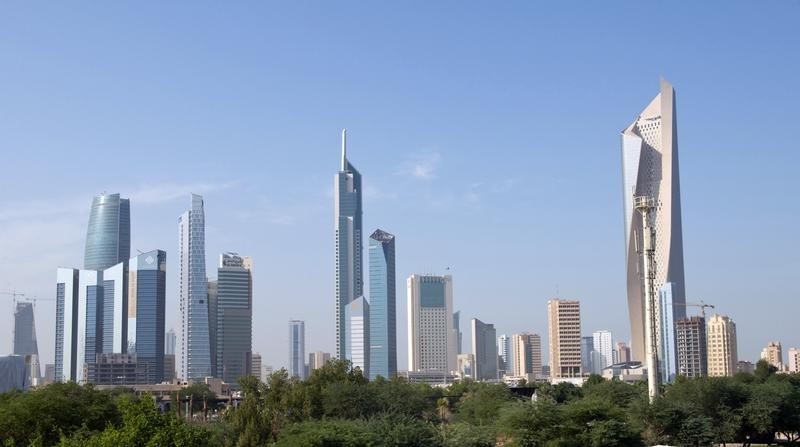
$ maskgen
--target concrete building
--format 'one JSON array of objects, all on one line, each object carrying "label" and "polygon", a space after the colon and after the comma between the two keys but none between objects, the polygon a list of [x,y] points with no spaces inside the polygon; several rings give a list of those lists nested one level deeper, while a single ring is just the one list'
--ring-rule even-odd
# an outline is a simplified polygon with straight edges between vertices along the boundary
[{"label": "concrete building", "polygon": [[370,378],[369,366],[370,362],[370,306],[365,297],[361,296],[345,306],[346,337],[345,338],[346,343],[345,348],[346,358],[350,360],[353,368],[359,368],[365,377]]},{"label": "concrete building", "polygon": [[707,352],[708,375],[712,377],[723,376],[732,376],[737,370],[738,355],[737,350],[736,327],[735,323],[729,317],[715,314],[708,319],[706,326]]},{"label": "concrete building", "polygon": [[262,359],[260,353],[252,353],[251,360],[250,375],[257,378],[261,379]]},{"label": "concrete building", "polygon": [[13,346],[12,355],[18,355],[26,358],[26,371],[31,385],[37,385],[41,374],[38,358],[38,345],[36,334],[34,315],[34,302],[18,301],[15,306],[13,336],[12,344]]},{"label": "concrete building", "polygon": [[326,352],[321,351],[317,351],[309,354],[309,370],[312,371],[320,368],[324,366],[331,358],[331,354]]},{"label": "concrete building", "polygon": [[592,360],[592,374],[601,375],[603,369],[613,364],[614,363],[613,344],[613,339],[611,331],[605,330],[594,331],[592,338],[593,342],[592,349],[593,349]]},{"label": "concrete building", "polygon": [[151,362],[139,363],[135,353],[130,354],[114,353],[97,354],[97,361],[87,365],[87,381],[95,385],[103,385],[126,386],[141,384],[148,384],[159,383],[150,381],[147,379],[155,374],[149,369],[153,366]]},{"label": "concrete building", "polygon": [[340,359],[346,359],[345,307],[351,302],[359,297],[363,296],[362,247],[362,190],[360,174],[347,158],[346,149],[346,130],[342,130],[340,169],[334,177],[334,221],[336,256],[335,274],[336,280],[335,310],[336,314],[336,357]]},{"label": "concrete building", "polygon": [[181,314],[180,351],[178,358],[178,375],[183,381],[200,380],[212,375],[211,342],[209,326],[209,314],[205,249],[205,223],[203,198],[199,195],[191,194],[191,207],[179,217],[179,275],[178,279],[179,309]]},{"label": "concrete building", "polygon": [[474,380],[475,375],[474,370],[475,360],[475,356],[472,354],[457,354],[457,374],[461,379],[468,378],[473,378]]},{"label": "concrete building", "polygon": [[[624,209],[625,217],[627,286],[628,292],[628,306],[632,339],[631,344],[633,360],[645,362],[645,311],[642,281],[639,273],[643,271],[638,248],[642,244],[635,239],[643,234],[641,219],[634,207],[633,195],[657,198],[659,205],[653,212],[656,231],[655,251],[656,269],[655,288],[660,294],[667,283],[672,283],[668,291],[674,306],[674,319],[685,318],[685,293],[679,175],[675,91],[665,79],[660,82],[660,92],[626,129],[621,134]],[[665,327],[655,331],[660,354],[667,349],[674,351],[674,342],[663,343],[664,334],[674,339],[674,327]],[[659,299],[655,310],[657,322],[665,321]]]},{"label": "concrete building", "polygon": [[630,349],[625,342],[619,342],[616,344],[617,358],[617,363],[626,363],[631,361],[631,353]]},{"label": "concrete building", "polygon": [[787,356],[787,360],[786,364],[787,366],[788,372],[792,373],[796,373],[800,372],[800,348],[794,347],[789,349],[788,348]]},{"label": "concrete building", "polygon": [[238,379],[252,374],[252,316],[253,302],[252,259],[230,252],[220,254],[219,266],[217,271],[216,322],[216,329],[213,333],[215,337],[211,339],[216,357],[216,376],[229,384],[237,384]]},{"label": "concrete building", "polygon": [[512,339],[513,338],[505,334],[503,334],[498,337],[498,354],[501,358],[500,373],[501,375],[506,374],[513,374],[513,360]]},{"label": "concrete building", "polygon": [[397,375],[396,305],[395,246],[395,236],[378,228],[369,238],[369,270],[370,292],[369,307],[370,311],[369,320],[369,377],[372,381],[379,376],[390,378]]},{"label": "concrete building", "polygon": [[707,338],[704,317],[695,316],[693,317],[679,319],[676,324],[677,365],[678,375],[690,378],[703,377],[708,375],[707,364]]},{"label": "concrete building", "polygon": [[765,360],[771,365],[779,369],[779,371],[783,369],[783,359],[781,343],[778,341],[770,341],[766,347],[762,349],[761,354],[761,359]]},{"label": "concrete building", "polygon": [[288,373],[290,377],[295,377],[302,379],[306,379],[305,362],[305,330],[304,321],[298,320],[289,320],[289,356]]},{"label": "concrete building", "polygon": [[448,373],[457,369],[457,337],[453,325],[453,304],[452,277],[448,275],[442,276],[413,274],[407,279],[408,305],[408,339],[409,371],[427,371],[443,373]]},{"label": "concrete building", "polygon": [[511,340],[513,364],[513,369],[511,373],[514,377],[523,377],[529,382],[543,377],[542,366],[541,339],[538,334],[524,332],[512,335]]},{"label": "concrete building", "polygon": [[747,361],[739,360],[736,365],[736,373],[754,374],[755,370],[755,365],[751,362]]},{"label": "concrete building", "polygon": [[472,343],[472,350],[474,357],[474,376],[475,380],[484,381],[495,381],[499,378],[498,373],[498,357],[496,341],[496,331],[493,324],[485,323],[475,317],[471,321]]},{"label": "concrete building", "polygon": [[632,383],[640,381],[647,380],[647,375],[646,368],[640,362],[632,361],[630,362],[622,362],[611,365],[603,369],[601,374],[604,379],[609,380],[618,380],[623,382]]},{"label": "concrete building", "polygon": [[549,360],[551,379],[576,378],[581,376],[581,330],[580,303],[576,300],[553,299],[548,301]]},{"label": "concrete building", "polygon": [[463,334],[460,328],[460,311],[453,312],[453,331],[456,343],[456,354],[462,354],[462,350]]}]

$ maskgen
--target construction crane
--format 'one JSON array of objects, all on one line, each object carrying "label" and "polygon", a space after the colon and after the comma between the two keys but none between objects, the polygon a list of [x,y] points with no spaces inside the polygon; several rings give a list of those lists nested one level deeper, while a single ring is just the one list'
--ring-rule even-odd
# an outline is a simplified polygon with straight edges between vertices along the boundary
[{"label": "construction crane", "polygon": [[675,303],[676,306],[691,307],[697,307],[701,309],[701,316],[705,321],[705,310],[706,308],[710,308],[714,309],[716,305],[710,304],[706,304],[703,300],[699,300],[699,302],[695,303]]},{"label": "construction crane", "polygon": [[13,303],[15,305],[17,301],[17,297],[24,297],[25,295],[24,293],[20,293],[15,290],[10,290],[12,291],[0,291],[0,295],[8,295],[12,297]]}]

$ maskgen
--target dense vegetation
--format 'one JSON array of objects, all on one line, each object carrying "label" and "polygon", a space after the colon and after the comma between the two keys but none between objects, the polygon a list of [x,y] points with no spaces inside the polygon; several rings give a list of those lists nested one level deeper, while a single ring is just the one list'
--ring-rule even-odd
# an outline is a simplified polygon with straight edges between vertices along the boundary
[{"label": "dense vegetation", "polygon": [[[703,446],[718,443],[773,442],[777,436],[796,444],[800,430],[800,376],[778,374],[764,362],[759,364],[755,375],[741,374],[731,378],[680,379],[664,389],[664,395],[651,405],[647,403],[645,383],[631,385],[594,376],[581,388],[566,384],[535,384],[535,402],[500,384],[462,382],[443,389],[406,383],[400,379],[367,381],[358,369],[352,370],[346,362],[332,361],[304,382],[289,378],[285,371],[277,371],[265,385],[252,377],[241,380],[244,398],[238,408],[222,409],[217,420],[198,416],[191,422],[174,412],[161,413],[151,396],[137,396],[126,390],[106,392],[73,384],[54,384],[37,391],[0,395],[0,444],[7,446],[49,445],[76,446],[198,446],[209,445],[254,446],[262,445],[293,446],[628,446],[662,444]],[[196,385],[184,393],[192,395],[194,409],[203,415],[205,387]]]}]

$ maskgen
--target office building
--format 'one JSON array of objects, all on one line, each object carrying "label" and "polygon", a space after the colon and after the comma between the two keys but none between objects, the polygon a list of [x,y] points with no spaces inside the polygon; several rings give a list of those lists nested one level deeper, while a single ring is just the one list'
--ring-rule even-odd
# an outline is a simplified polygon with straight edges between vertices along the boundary
[{"label": "office building", "polygon": [[208,306],[208,300],[205,253],[205,220],[203,198],[199,195],[191,194],[191,208],[179,217],[179,276],[178,280],[179,302],[181,317],[180,352],[178,363],[178,374],[183,381],[200,380],[212,375]]},{"label": "office building", "polygon": [[171,329],[166,332],[165,337],[165,355],[174,355],[176,351],[177,339],[176,333],[175,333],[174,329]]},{"label": "office building", "polygon": [[[667,282],[660,287],[658,295],[659,300],[657,317],[660,318],[659,328],[660,334],[657,338],[659,352],[658,353],[658,358],[661,383],[671,383],[674,379],[677,372],[676,365],[677,367],[676,357],[677,353],[676,342],[676,333],[674,315],[675,311],[674,296],[676,285],[671,282]],[[685,309],[685,306],[680,306],[681,309]]]},{"label": "office building", "polygon": [[513,365],[512,375],[516,377],[525,377],[528,382],[543,377],[542,366],[541,337],[537,334],[524,332],[524,333],[513,334],[511,338]]},{"label": "office building", "polygon": [[457,354],[457,374],[461,379],[468,378],[475,378],[474,372],[475,358],[473,354]]},{"label": "office building", "polygon": [[[685,318],[685,293],[679,175],[675,94],[673,87],[663,79],[660,84],[660,92],[626,129],[621,134],[623,186],[623,196],[625,219],[628,306],[632,337],[631,344],[633,360],[645,362],[645,311],[639,249],[641,242],[636,240],[643,234],[641,217],[634,207],[633,196],[648,196],[658,200],[659,206],[653,211],[654,225],[656,230],[655,253],[656,266],[655,289],[659,292],[666,283],[671,283],[671,298],[674,305],[674,319]],[[656,303],[657,321],[663,321],[660,304]],[[661,347],[662,330],[656,330],[657,342]],[[674,338],[674,328],[664,329]]]},{"label": "office building", "polygon": [[498,355],[501,357],[500,374],[505,374],[512,375],[514,370],[513,363],[513,359],[514,357],[512,347],[512,337],[510,337],[506,334],[503,334],[498,337]]},{"label": "office building", "polygon": [[340,168],[334,179],[334,216],[336,255],[335,275],[336,279],[336,349],[335,356],[340,359],[345,359],[346,345],[345,322],[345,308],[350,302],[363,295],[362,250],[362,190],[360,174],[349,161],[346,154],[346,130],[342,130],[342,135]]},{"label": "office building", "polygon": [[298,320],[289,320],[289,356],[288,373],[290,377],[295,377],[302,379],[306,379],[305,362],[305,330],[304,321]]},{"label": "office building", "polygon": [[574,378],[581,377],[581,333],[580,302],[575,300],[552,299],[547,302],[548,312],[549,346],[549,360],[551,379]]},{"label": "office building", "polygon": [[244,257],[229,252],[221,254],[217,273],[215,305],[216,309],[215,330],[211,331],[215,357],[216,376],[229,384],[236,384],[239,378],[251,375],[252,353],[252,260],[248,257]]},{"label": "office building", "polygon": [[625,342],[620,342],[616,343],[617,359],[616,363],[626,363],[631,361],[631,353],[630,349]]},{"label": "office building", "polygon": [[454,329],[452,279],[450,275],[441,276],[412,274],[407,281],[408,305],[408,339],[409,371],[430,371],[447,373],[457,370],[457,337]]},{"label": "office building", "polygon": [[708,375],[707,368],[707,344],[705,321],[703,317],[694,316],[689,318],[682,318],[676,321],[677,370],[679,375],[689,378],[704,377]]},{"label": "office building", "polygon": [[460,329],[460,311],[453,312],[453,331],[455,339],[456,345],[456,353],[461,355],[462,351],[463,332]]},{"label": "office building", "polygon": [[369,305],[370,309],[369,326],[369,377],[372,381],[379,376],[390,378],[397,375],[396,304],[395,247],[395,236],[378,228],[369,238],[369,268],[370,294]]},{"label": "office building", "polygon": [[27,390],[30,385],[26,371],[25,361],[23,356],[13,355],[8,356],[0,356],[0,394],[10,392],[14,390],[23,391]]},{"label": "office building", "polygon": [[218,308],[218,282],[215,280],[207,280],[207,296],[209,339],[210,343],[209,348],[211,364],[211,377],[220,377],[220,372],[217,363],[217,344]]},{"label": "office building", "polygon": [[474,317],[471,321],[472,343],[472,350],[474,357],[474,376],[475,380],[484,381],[495,381],[499,378],[498,373],[498,357],[496,341],[496,331],[493,324],[485,323]]},{"label": "office building", "polygon": [[26,369],[31,384],[37,383],[41,373],[38,362],[38,346],[36,334],[34,315],[34,306],[32,302],[27,302],[21,301],[16,303],[15,314],[14,312],[13,347],[12,354],[26,357]]},{"label": "office building", "polygon": [[94,198],[91,207],[87,232],[84,261],[84,270],[90,270],[101,271],[119,263],[126,261],[130,258],[130,204],[128,199],[122,199],[119,194],[104,194]]},{"label": "office building", "polygon": [[589,374],[594,370],[593,366],[594,350],[594,340],[592,336],[581,336],[581,369],[584,373]]},{"label": "office building", "polygon": [[783,369],[783,359],[781,343],[777,341],[770,341],[766,347],[762,349],[760,358],[767,361],[771,365],[781,370]]},{"label": "office building", "polygon": [[98,304],[98,298],[101,294],[102,287],[98,282],[98,271],[59,268],[57,272],[56,313],[56,335],[55,358],[57,381],[73,381],[79,383],[86,383],[86,363],[93,363],[98,352]]},{"label": "office building", "polygon": [[250,375],[257,378],[261,379],[262,359],[260,353],[252,353],[251,358],[251,362]]},{"label": "office building", "polygon": [[365,377],[370,378],[369,366],[370,342],[369,336],[370,332],[370,306],[368,301],[362,296],[350,302],[345,308],[346,338],[345,336],[346,348],[346,358],[350,360],[353,368],[359,368]]},{"label": "office building", "polygon": [[135,353],[103,353],[97,355],[96,362],[87,365],[87,381],[95,385],[112,386],[128,386],[140,384],[152,384],[157,383],[150,380],[154,374],[151,372],[152,362],[139,363]]},{"label": "office building", "polygon": [[786,363],[788,372],[792,373],[796,373],[800,372],[800,348],[794,347],[787,350],[787,361]]},{"label": "office building", "polygon": [[165,321],[166,291],[166,253],[161,250],[154,250],[139,255],[129,260],[129,282],[127,322],[127,349],[124,353],[136,355],[136,363],[145,369],[144,383],[149,384],[160,383],[164,378]]},{"label": "office building", "polygon": [[601,375],[603,369],[613,364],[614,363],[613,344],[612,334],[611,331],[605,330],[594,331],[592,338],[593,342],[592,346],[593,350],[592,359],[592,367],[590,371],[594,374]]},{"label": "office building", "polygon": [[324,366],[331,358],[331,354],[325,352],[317,351],[309,354],[309,370],[312,371],[320,368]]},{"label": "office building", "polygon": [[736,373],[754,374],[755,370],[755,366],[752,362],[740,360],[736,365]]},{"label": "office building", "polygon": [[732,376],[737,370],[738,354],[737,350],[736,327],[735,323],[729,317],[715,314],[709,318],[706,324],[707,352],[707,359],[708,375],[712,377],[725,376]]}]

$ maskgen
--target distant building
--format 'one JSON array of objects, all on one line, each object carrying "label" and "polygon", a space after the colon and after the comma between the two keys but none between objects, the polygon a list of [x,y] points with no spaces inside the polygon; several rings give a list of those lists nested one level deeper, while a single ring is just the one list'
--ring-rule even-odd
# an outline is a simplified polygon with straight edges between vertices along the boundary
[{"label": "distant building", "polygon": [[463,334],[460,328],[460,311],[453,312],[453,331],[455,339],[456,347],[456,354],[462,354],[462,350]]},{"label": "distant building", "polygon": [[87,370],[88,382],[97,385],[127,386],[141,384],[150,384],[159,383],[147,379],[156,375],[150,370],[153,365],[152,362],[147,362],[139,363],[137,360],[137,354],[106,353],[97,355],[97,361],[87,365]]},{"label": "distant building", "polygon": [[457,371],[460,378],[474,378],[474,370],[475,358],[473,354],[457,354]]},{"label": "distant building", "polygon": [[346,358],[350,360],[353,368],[359,368],[365,377],[369,378],[370,348],[369,329],[370,331],[370,306],[365,297],[361,296],[345,306],[346,338]]},{"label": "distant building", "polygon": [[251,358],[252,362],[251,361],[250,375],[259,379],[261,378],[262,360],[262,356],[258,353],[253,353]]},{"label": "distant building", "polygon": [[576,378],[581,376],[581,330],[580,303],[576,300],[551,299],[548,303],[549,351],[551,374],[551,379]]},{"label": "distant building", "polygon": [[309,354],[309,369],[314,370],[318,369],[324,366],[331,358],[331,354],[326,352],[321,351],[317,351]]},{"label": "distant building", "polygon": [[217,377],[229,384],[236,384],[240,378],[251,375],[252,359],[252,315],[253,303],[252,258],[240,256],[236,253],[229,252],[221,254],[217,273],[216,324],[215,337],[210,339],[215,346]]},{"label": "distant building", "polygon": [[485,323],[475,317],[471,321],[472,343],[472,349],[475,360],[474,367],[474,379],[482,381],[496,381],[498,378],[498,358],[496,340],[496,331],[493,324]]},{"label": "distant building", "polygon": [[515,377],[525,377],[529,382],[537,379],[543,377],[542,366],[541,339],[538,334],[524,332],[512,335],[511,340],[513,369],[510,373]]},{"label": "distant building", "polygon": [[630,349],[625,342],[618,342],[616,350],[617,352],[617,363],[626,363],[631,361],[631,353]]},{"label": "distant building", "polygon": [[122,199],[119,194],[104,194],[94,197],[91,207],[85,247],[84,266],[85,270],[101,271],[119,263],[126,261],[130,258],[130,203],[128,199]]},{"label": "distant building", "polygon": [[[660,329],[657,339],[659,350],[658,357],[659,371],[662,383],[669,383],[673,382],[677,372],[677,362],[676,357],[677,353],[676,344],[676,329],[674,314],[676,312],[675,299],[678,287],[674,282],[666,282],[659,290],[659,299],[658,314],[660,321],[659,327]],[[679,306],[682,312],[679,318],[683,318],[685,313],[685,306]]]},{"label": "distant building", "polygon": [[593,342],[592,373],[600,375],[605,367],[609,366],[614,363],[613,344],[613,340],[611,331],[605,330],[594,331],[592,338]]},{"label": "distant building", "polygon": [[738,359],[736,332],[736,326],[733,320],[726,316],[718,315],[713,315],[708,320],[706,326],[708,375],[712,377],[723,376],[732,376],[736,371]]},{"label": "distant building", "polygon": [[800,348],[794,347],[788,350],[787,361],[787,368],[790,373],[796,373],[800,372]]},{"label": "distant building", "polygon": [[688,318],[682,318],[676,321],[677,366],[679,375],[689,378],[703,377],[708,375],[707,366],[707,337],[705,327],[705,319],[702,317],[695,316]]},{"label": "distant building", "polygon": [[26,371],[24,356],[12,355],[10,356],[4,356],[0,357],[0,394],[15,390],[23,391],[27,390],[30,385]]},{"label": "distant building", "polygon": [[174,329],[171,329],[166,332],[165,337],[165,355],[173,355],[176,353],[177,339]]},{"label": "distant building", "polygon": [[512,341],[512,337],[505,334],[503,334],[498,337],[498,354],[500,357],[502,362],[500,366],[501,374],[513,374],[513,360]]},{"label": "distant building", "polygon": [[55,382],[55,364],[45,364],[45,371],[43,379],[43,385],[47,385],[51,383]]},{"label": "distant building", "polygon": [[586,374],[590,374],[594,370],[593,366],[594,348],[594,340],[592,336],[581,336],[581,370]]},{"label": "distant building", "polygon": [[741,360],[737,362],[736,367],[736,372],[738,373],[742,373],[753,374],[755,371],[755,365],[751,362]]},{"label": "distant building", "polygon": [[17,302],[14,315],[13,349],[12,354],[26,357],[26,371],[29,378],[29,382],[33,385],[37,385],[41,374],[38,361],[38,345],[36,335],[34,316],[34,307],[32,302],[26,302]]},{"label": "distant building", "polygon": [[164,354],[164,373],[163,382],[171,383],[175,381],[177,377],[176,372],[175,354]]},{"label": "distant building", "polygon": [[618,380],[629,383],[645,380],[647,379],[647,370],[640,362],[633,361],[629,362],[622,362],[608,366],[602,370],[602,377],[608,380]]},{"label": "distant building", "polygon": [[369,276],[370,286],[369,309],[369,377],[372,381],[379,376],[390,378],[397,375],[396,296],[395,253],[395,236],[378,228],[369,238]]},{"label": "distant building", "polygon": [[288,373],[290,377],[296,377],[300,379],[305,379],[305,336],[305,330],[304,321],[298,320],[289,320],[289,362]]},{"label": "distant building", "polygon": [[408,337],[409,371],[437,371],[441,373],[448,373],[457,369],[457,337],[453,325],[453,310],[452,279],[450,275],[441,276],[413,274],[407,279],[408,299]]},{"label": "distant building", "polygon": [[781,370],[783,369],[783,360],[781,343],[777,341],[770,341],[766,347],[762,350],[761,355],[761,359],[765,360],[771,365]]},{"label": "distant building", "polygon": [[207,280],[207,298],[209,337],[209,353],[211,365],[211,377],[220,377],[220,371],[217,362],[217,342],[218,337],[217,333],[218,323],[218,282],[215,280]]},{"label": "distant building", "polygon": [[429,370],[427,371],[402,371],[398,373],[398,377],[405,379],[409,383],[420,383],[438,387],[445,387],[456,382],[457,376],[452,373],[444,373],[433,370]]}]

